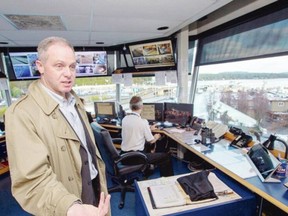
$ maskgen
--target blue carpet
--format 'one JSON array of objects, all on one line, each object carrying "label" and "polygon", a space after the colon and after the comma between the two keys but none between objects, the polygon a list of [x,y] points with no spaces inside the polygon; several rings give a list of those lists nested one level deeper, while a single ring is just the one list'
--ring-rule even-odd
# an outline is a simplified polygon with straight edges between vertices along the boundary
[{"label": "blue carpet", "polygon": [[[9,173],[5,173],[7,174],[0,175],[0,215],[7,216],[26,216],[30,215],[23,210],[19,205],[14,198],[11,193],[11,183]],[[111,193],[111,208],[112,216],[135,216],[135,194],[132,192],[127,192],[126,194],[125,205],[123,209],[119,209],[118,206],[120,199],[120,192]],[[173,166],[175,175],[181,174],[189,172],[188,167],[187,169],[187,164],[177,159],[173,158]],[[148,178],[152,179],[160,177],[158,169],[156,169],[153,174]]]}]

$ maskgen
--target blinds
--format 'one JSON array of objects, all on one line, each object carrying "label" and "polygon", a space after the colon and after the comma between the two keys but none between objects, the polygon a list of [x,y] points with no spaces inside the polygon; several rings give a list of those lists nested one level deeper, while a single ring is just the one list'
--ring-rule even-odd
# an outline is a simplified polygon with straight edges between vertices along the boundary
[{"label": "blinds", "polygon": [[284,8],[279,11],[270,14],[241,24],[209,36],[199,39],[199,43],[198,52],[196,60],[196,66],[211,64],[255,58],[269,56],[274,56],[288,53],[288,8]]}]

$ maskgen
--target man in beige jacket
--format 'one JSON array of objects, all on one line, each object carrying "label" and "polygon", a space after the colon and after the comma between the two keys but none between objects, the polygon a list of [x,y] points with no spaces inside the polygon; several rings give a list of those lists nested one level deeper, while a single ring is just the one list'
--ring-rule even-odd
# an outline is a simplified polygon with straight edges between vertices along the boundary
[{"label": "man in beige jacket", "polygon": [[40,42],[38,46],[38,58],[36,64],[40,74],[40,79],[35,81],[29,86],[28,93],[8,108],[5,114],[7,148],[12,185],[12,193],[23,209],[34,215],[82,215],[105,215],[110,214],[110,195],[108,195],[105,174],[105,166],[97,149],[92,131],[83,104],[72,89],[76,75],[76,62],[74,49],[65,39],[57,37],[49,37]]}]

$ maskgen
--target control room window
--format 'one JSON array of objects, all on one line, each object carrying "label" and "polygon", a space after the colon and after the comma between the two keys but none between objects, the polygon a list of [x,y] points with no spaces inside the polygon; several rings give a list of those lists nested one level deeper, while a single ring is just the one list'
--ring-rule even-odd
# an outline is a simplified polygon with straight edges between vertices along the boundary
[{"label": "control room window", "polygon": [[[228,63],[208,65],[199,67],[199,74],[195,96],[194,107],[194,115],[205,119],[223,123],[223,124],[240,128],[246,133],[252,133],[257,132],[262,134],[263,141],[271,134],[275,134],[283,139],[287,142],[288,138],[287,132],[288,126],[288,109],[280,109],[276,107],[285,105],[288,101],[288,89],[287,85],[288,79],[287,66],[288,56],[282,56],[280,57],[274,57]],[[281,97],[281,102],[278,101]]]}]

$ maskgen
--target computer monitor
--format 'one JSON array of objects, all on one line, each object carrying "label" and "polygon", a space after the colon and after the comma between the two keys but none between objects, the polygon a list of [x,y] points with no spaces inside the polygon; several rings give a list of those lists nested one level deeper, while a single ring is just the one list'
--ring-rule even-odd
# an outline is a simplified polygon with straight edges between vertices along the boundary
[{"label": "computer monitor", "polygon": [[98,119],[102,120],[109,121],[113,119],[116,119],[117,117],[115,106],[115,102],[94,102],[95,113],[95,117]]},{"label": "computer monitor", "polygon": [[161,122],[165,119],[163,118],[164,114],[164,103],[143,103],[143,109],[141,113],[141,117],[148,120],[150,122]]},{"label": "computer monitor", "polygon": [[273,178],[273,176],[276,171],[281,164],[281,163],[266,147],[259,143],[255,143],[249,150],[246,155],[247,158],[249,162],[254,169],[258,176],[262,182],[280,182],[280,180],[275,178]]},{"label": "computer monitor", "polygon": [[191,121],[193,114],[193,104],[183,103],[172,103],[166,102],[164,106],[165,106],[164,113],[164,120],[171,123],[185,126],[185,125]]}]

